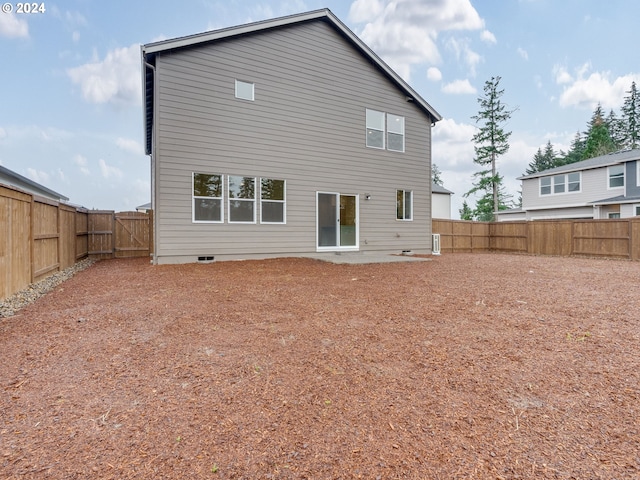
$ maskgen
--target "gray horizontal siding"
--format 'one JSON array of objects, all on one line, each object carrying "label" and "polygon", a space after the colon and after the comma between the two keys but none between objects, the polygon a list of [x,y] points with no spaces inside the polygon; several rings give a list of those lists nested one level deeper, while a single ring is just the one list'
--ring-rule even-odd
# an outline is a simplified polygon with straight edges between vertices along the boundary
[{"label": "gray horizontal siding", "polygon": [[[326,23],[316,22],[186,50],[158,58],[157,142],[156,249],[159,256],[188,256],[208,254],[255,254],[309,253],[315,251],[316,191],[328,191],[360,195],[360,233],[361,249],[397,250],[410,248],[416,250],[430,248],[430,176],[428,160],[430,156],[430,120]],[[192,224],[191,173],[200,172],[286,179],[287,183],[287,225],[233,224],[224,224]],[[365,111],[366,107],[405,116],[405,154],[365,147]],[[414,190],[414,222],[400,222],[395,219],[395,194],[397,187]],[[255,102],[234,99],[235,78],[255,83]],[[370,194],[373,200],[365,201],[364,194]]]}]

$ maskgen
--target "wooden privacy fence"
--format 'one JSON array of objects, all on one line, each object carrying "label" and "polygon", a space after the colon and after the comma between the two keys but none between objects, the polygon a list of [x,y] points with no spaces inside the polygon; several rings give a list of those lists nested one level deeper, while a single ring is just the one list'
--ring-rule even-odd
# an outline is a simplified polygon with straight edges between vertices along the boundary
[{"label": "wooden privacy fence", "polygon": [[579,220],[544,220],[513,222],[495,222],[489,223],[452,220],[433,220],[432,232],[440,234],[440,252],[477,252],[488,251],[545,255],[607,257],[640,260],[640,216],[626,219]]},{"label": "wooden privacy fence", "polygon": [[118,213],[88,210],[84,208],[71,206],[33,195],[17,189],[0,185],[0,300],[54,273],[65,269],[89,255],[99,258],[150,256],[150,233],[151,225],[148,214],[133,212]]}]

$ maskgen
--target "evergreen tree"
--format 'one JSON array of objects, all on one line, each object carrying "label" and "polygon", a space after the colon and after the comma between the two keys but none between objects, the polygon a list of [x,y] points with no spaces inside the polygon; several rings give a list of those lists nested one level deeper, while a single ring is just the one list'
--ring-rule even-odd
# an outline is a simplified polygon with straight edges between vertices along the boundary
[{"label": "evergreen tree", "polygon": [[627,92],[628,96],[624,97],[624,101],[621,110],[622,143],[621,148],[630,149],[640,148],[640,97],[638,93],[635,81],[631,83],[631,89]]},{"label": "evergreen tree", "polygon": [[[484,169],[473,174],[477,180],[473,187],[465,196],[478,192],[491,192],[491,204],[492,212],[500,209],[500,198],[499,194],[502,178],[497,171],[496,163],[498,157],[506,153],[509,149],[508,140],[512,132],[506,132],[503,126],[509,119],[514,111],[508,111],[505,104],[501,100],[504,90],[499,90],[499,83],[502,77],[496,76],[485,82],[484,89],[485,96],[477,99],[480,106],[479,114],[470,117],[480,124],[479,129],[472,139],[475,144],[475,156],[474,161]],[[483,199],[482,211],[487,210]]]},{"label": "evergreen tree", "polygon": [[613,109],[612,109],[609,114],[605,122],[605,123],[610,134],[614,145],[614,151],[622,149],[624,144],[624,129],[622,121],[617,117]]},{"label": "evergreen tree", "polygon": [[528,175],[556,167],[562,164],[557,157],[552,144],[548,141],[543,152],[540,147],[526,170],[525,175]]},{"label": "evergreen tree", "polygon": [[558,160],[558,166],[577,162],[582,160],[584,151],[586,147],[586,141],[579,131],[577,132],[572,142],[570,149],[567,153],[561,152],[560,158]]},{"label": "evergreen tree", "polygon": [[436,164],[432,164],[432,182],[438,185],[443,186],[443,181],[441,177],[442,173],[439,168]]},{"label": "evergreen tree", "polygon": [[494,212],[511,208],[511,196],[506,193],[502,183],[503,177],[499,174],[497,174],[499,187],[498,190],[498,210],[494,209],[493,192],[493,188],[487,188],[484,194],[476,203],[476,207],[472,212],[472,218],[475,220],[489,222],[494,220]]},{"label": "evergreen tree", "polygon": [[467,221],[473,220],[473,212],[464,199],[462,207],[459,211],[460,216],[461,220],[469,220]]},{"label": "evergreen tree", "polygon": [[606,123],[603,118],[603,112],[600,104],[598,104],[590,123],[590,128],[587,137],[585,150],[583,152],[582,160],[608,154],[616,150],[615,145],[612,138]]}]

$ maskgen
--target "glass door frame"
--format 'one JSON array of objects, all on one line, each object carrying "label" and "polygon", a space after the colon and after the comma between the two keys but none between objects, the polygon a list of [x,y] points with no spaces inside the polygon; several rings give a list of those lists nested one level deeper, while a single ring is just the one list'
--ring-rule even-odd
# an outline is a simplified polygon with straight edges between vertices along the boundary
[{"label": "glass door frame", "polygon": [[[316,251],[320,252],[325,251],[359,251],[359,194],[346,194],[338,192],[316,191]],[[335,199],[336,233],[336,245],[324,246],[320,246],[320,203],[319,199],[321,195],[333,195]],[[341,232],[340,203],[341,197],[352,197],[355,201],[355,245],[341,246]]]}]

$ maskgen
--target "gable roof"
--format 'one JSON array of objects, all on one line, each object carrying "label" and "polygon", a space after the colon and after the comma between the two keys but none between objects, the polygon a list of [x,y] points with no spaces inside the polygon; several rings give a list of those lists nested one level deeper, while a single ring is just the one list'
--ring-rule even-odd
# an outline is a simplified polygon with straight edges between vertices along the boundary
[{"label": "gable roof", "polygon": [[304,13],[291,15],[192,35],[145,44],[141,46],[144,95],[144,119],[146,140],[145,144],[146,154],[150,154],[152,150],[153,94],[155,55],[159,53],[187,48],[205,43],[211,43],[221,40],[280,28],[311,21],[323,21],[329,24],[363,55],[368,59],[412,101],[436,122],[442,119],[441,115],[379,57],[358,37],[327,8]]},{"label": "gable roof", "polygon": [[432,193],[447,194],[451,195],[454,193],[453,192],[434,182],[432,182]]},{"label": "gable roof", "polygon": [[0,165],[0,182],[10,186],[18,188],[27,192],[58,201],[62,201],[67,202],[69,198],[54,191],[17,173],[7,168]]},{"label": "gable roof", "polygon": [[616,152],[601,156],[553,168],[516,178],[519,180],[523,180],[545,176],[561,173],[565,173],[609,166],[631,161],[640,160],[640,149],[627,150]]}]

